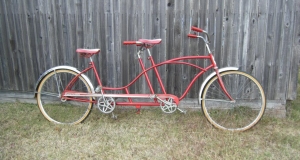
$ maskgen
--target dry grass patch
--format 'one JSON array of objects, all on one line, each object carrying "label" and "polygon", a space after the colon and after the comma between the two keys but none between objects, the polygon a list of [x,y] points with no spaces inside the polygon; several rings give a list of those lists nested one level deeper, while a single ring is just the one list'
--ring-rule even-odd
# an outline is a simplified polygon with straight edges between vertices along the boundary
[{"label": "dry grass patch", "polygon": [[70,126],[66,125],[56,125],[49,122],[40,113],[36,104],[10,103],[0,104],[0,159],[200,159],[299,159],[300,140],[300,133],[299,119],[296,119],[291,116],[286,119],[278,119],[269,117],[265,117],[252,129],[246,132],[240,133],[234,133],[221,131],[213,128],[206,120],[200,111],[193,112],[191,111],[186,114],[177,113],[171,114],[164,114],[158,109],[142,110],[142,115],[136,115],[134,110],[117,109],[118,120],[111,119],[109,115],[105,115],[94,109],[91,114],[84,123],[77,125]]}]

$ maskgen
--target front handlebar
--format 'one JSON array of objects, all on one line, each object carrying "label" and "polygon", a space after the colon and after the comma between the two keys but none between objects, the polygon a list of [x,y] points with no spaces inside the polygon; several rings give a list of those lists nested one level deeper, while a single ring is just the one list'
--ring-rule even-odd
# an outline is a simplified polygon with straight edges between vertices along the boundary
[{"label": "front handlebar", "polygon": [[203,29],[192,26],[191,29],[192,30],[198,32],[204,32],[204,30]]},{"label": "front handlebar", "polygon": [[188,34],[188,37],[193,38],[199,38],[203,39],[205,43],[209,44],[210,42],[208,33],[204,30],[200,28],[193,26],[191,28],[192,32],[193,31],[201,33],[204,33],[206,37],[205,38],[196,34]]}]

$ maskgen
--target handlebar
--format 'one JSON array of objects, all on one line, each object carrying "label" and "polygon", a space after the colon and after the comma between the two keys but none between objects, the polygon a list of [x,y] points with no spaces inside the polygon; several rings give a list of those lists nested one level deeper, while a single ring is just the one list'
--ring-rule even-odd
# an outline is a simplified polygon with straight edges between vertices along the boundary
[{"label": "handlebar", "polygon": [[210,43],[209,38],[209,37],[208,33],[204,30],[203,29],[192,26],[191,25],[191,30],[197,32],[204,33],[206,37],[205,38],[196,34],[188,34],[188,37],[193,38],[199,38],[203,39],[205,43],[209,44]]},{"label": "handlebar", "polygon": [[192,26],[191,29],[192,30],[198,32],[204,32],[204,30],[203,29]]},{"label": "handlebar", "polygon": [[198,36],[194,34],[188,34],[188,37],[193,38],[198,38]]}]

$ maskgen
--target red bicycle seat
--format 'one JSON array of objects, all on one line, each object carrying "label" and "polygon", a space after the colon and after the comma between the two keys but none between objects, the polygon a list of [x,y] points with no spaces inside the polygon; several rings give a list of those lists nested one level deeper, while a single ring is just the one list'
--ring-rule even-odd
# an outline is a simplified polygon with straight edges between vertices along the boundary
[{"label": "red bicycle seat", "polygon": [[94,55],[94,54],[98,54],[100,51],[100,49],[82,49],[80,48],[75,51],[80,54],[82,56],[88,58]]},{"label": "red bicycle seat", "polygon": [[162,39],[139,39],[138,41],[143,43],[153,45],[161,43]]}]

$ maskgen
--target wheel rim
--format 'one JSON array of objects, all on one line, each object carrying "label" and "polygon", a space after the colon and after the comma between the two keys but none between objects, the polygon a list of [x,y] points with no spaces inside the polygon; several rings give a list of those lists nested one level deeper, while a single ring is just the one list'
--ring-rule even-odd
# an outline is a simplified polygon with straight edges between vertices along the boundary
[{"label": "wheel rim", "polygon": [[[46,119],[53,122],[61,124],[75,124],[79,123],[85,119],[88,115],[92,107],[92,103],[86,102],[81,102],[65,100],[60,97],[63,90],[67,85],[70,80],[78,74],[68,70],[58,70],[50,73],[42,80],[38,90],[37,99],[40,110]],[[78,80],[74,83],[71,89],[73,91],[85,92],[91,93],[91,89],[85,80],[80,76]],[[92,101],[92,97],[84,97],[83,99]]]},{"label": "wheel rim", "polygon": [[225,86],[230,95],[235,99],[235,102],[231,102],[224,93],[222,93],[221,89],[217,81],[217,77],[212,78],[208,83],[204,90],[202,97],[202,107],[203,111],[209,122],[213,124],[216,127],[224,130],[239,131],[244,131],[254,126],[261,118],[264,112],[265,108],[265,96],[262,88],[258,81],[251,76],[245,73],[237,71],[229,71],[231,72],[220,73]]}]

